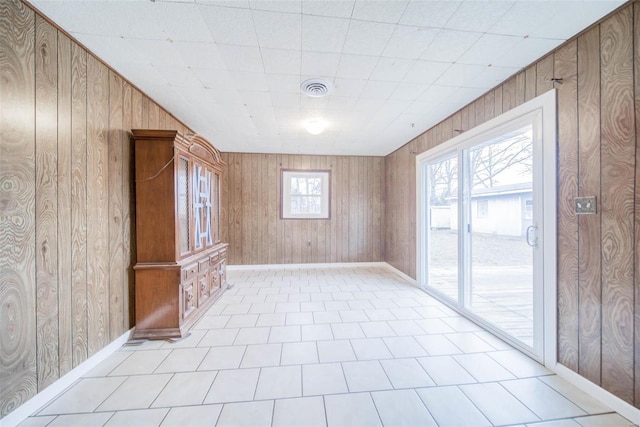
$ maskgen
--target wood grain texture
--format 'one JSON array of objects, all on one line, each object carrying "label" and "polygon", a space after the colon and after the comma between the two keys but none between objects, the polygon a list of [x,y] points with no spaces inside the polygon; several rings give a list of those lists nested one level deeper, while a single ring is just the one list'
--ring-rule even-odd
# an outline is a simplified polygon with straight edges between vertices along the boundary
[{"label": "wood grain texture", "polygon": [[160,109],[158,105],[154,103],[150,98],[147,102],[148,108],[148,122],[147,127],[150,129],[160,129]]},{"label": "wood grain texture", "polygon": [[110,70],[108,74],[109,86],[109,101],[108,146],[108,182],[107,186],[108,204],[108,215],[109,287],[108,291],[109,299],[109,339],[113,340],[124,332],[124,295],[125,291],[124,280],[124,269],[125,261],[123,247],[123,166],[125,162],[123,155],[123,137],[122,133],[123,115],[123,80],[115,73]]},{"label": "wood grain texture", "polygon": [[57,134],[56,130],[57,116],[57,30],[42,17],[36,16],[36,115],[35,119],[36,131],[36,246],[36,279],[37,323],[38,391],[42,390],[59,378],[58,320],[58,282],[57,219]]},{"label": "wood grain texture", "polygon": [[[382,173],[383,157],[360,157],[223,153],[228,165],[223,183],[226,188],[223,203],[227,216],[222,235],[229,236],[229,259],[231,264],[305,263],[375,261],[381,260],[384,252],[382,248],[383,206],[383,181],[370,172]],[[280,168],[291,169],[331,169],[331,220],[280,220]]]},{"label": "wood grain texture", "polygon": [[602,134],[601,157],[601,181],[603,190],[601,199],[602,219],[602,386],[627,402],[633,402],[634,394],[633,366],[634,252],[633,232],[635,168],[635,141],[633,81],[632,8],[627,8],[602,22],[600,31],[601,47],[601,124]]},{"label": "wood grain texture", "polygon": [[131,328],[134,324],[135,315],[133,302],[135,301],[134,288],[134,274],[133,267],[136,261],[135,252],[136,241],[135,237],[135,193],[133,151],[129,130],[132,129],[133,105],[132,101],[134,88],[128,83],[124,81],[122,106],[123,118],[121,132],[123,150],[122,159],[122,213],[123,233],[122,238],[124,262],[123,271],[123,322],[124,330]]},{"label": "wood grain texture", "polygon": [[[144,119],[143,95],[93,56],[88,59],[86,50],[29,7],[17,0],[0,2],[0,178],[0,262],[2,282],[0,299],[0,416],[4,416],[92,355],[131,326],[133,282],[126,267],[136,260],[131,255],[135,248],[134,230],[130,206],[133,201],[131,169],[127,132],[135,119],[139,129]],[[147,99],[146,104],[147,124],[149,109],[160,111],[166,126],[187,128]]]},{"label": "wood grain texture", "polygon": [[[579,352],[579,360],[578,373],[596,384],[601,383],[601,294],[602,290],[601,277],[601,254],[600,215],[580,215],[578,219],[578,233],[579,269],[578,273],[579,293]],[[599,27],[597,26],[578,38],[578,114],[579,118],[578,131],[579,196],[588,196],[595,195],[600,199],[601,190],[600,185],[600,44]],[[571,337],[576,332],[570,331]]]},{"label": "wood grain texture", "polygon": [[554,54],[550,54],[538,61],[536,65],[536,96],[540,95],[552,89],[554,86],[552,79],[554,78]]},{"label": "wood grain texture", "polygon": [[109,257],[108,172],[109,159],[108,146],[109,88],[109,70],[93,56],[88,56],[87,61],[87,221],[87,247],[88,269],[87,290],[88,312],[88,352],[91,356],[109,342]]},{"label": "wood grain texture", "polygon": [[[517,105],[516,96],[516,80],[514,76],[502,85],[503,89],[503,113],[513,108]],[[470,126],[470,128],[474,126]]]},{"label": "wood grain texture", "polygon": [[525,101],[528,101],[536,97],[537,83],[537,70],[535,65],[527,67],[525,71]]},{"label": "wood grain texture", "polygon": [[71,258],[72,296],[72,314],[73,364],[74,368],[87,359],[88,354],[87,265],[87,104],[87,52],[73,42],[72,47],[72,97],[71,110],[72,132],[72,183],[71,194],[72,250]]},{"label": "wood grain texture", "polygon": [[[635,234],[634,238],[635,256],[634,260],[635,270],[635,284],[640,283],[640,253],[640,190],[640,147],[640,5],[637,1],[633,6],[634,52],[634,73],[635,111],[636,167],[635,190],[636,188],[635,208]],[[640,287],[635,286],[634,329],[634,369],[635,373],[634,378],[634,403],[637,408],[640,404]]]},{"label": "wood grain texture", "polygon": [[58,136],[57,159],[58,177],[57,188],[58,245],[57,250],[58,261],[59,305],[59,363],[60,375],[64,375],[72,369],[73,365],[72,294],[72,150],[72,124],[71,120],[72,112],[72,80],[71,39],[58,31],[58,101],[57,114],[58,118],[57,129]]},{"label": "wood grain texture", "polygon": [[[570,79],[566,83],[554,85],[559,90],[560,164],[559,260],[558,264],[559,292],[562,296],[559,308],[559,359],[569,366],[627,401],[632,401],[635,374],[635,405],[640,406],[640,329],[640,291],[636,290],[634,307],[633,273],[640,282],[637,225],[634,241],[634,202],[636,225],[640,216],[637,209],[640,180],[636,158],[638,154],[638,106],[640,77],[638,29],[638,2],[632,2],[583,35],[531,65],[522,72],[524,84],[520,89],[517,75],[494,89],[494,113],[503,113],[518,105],[521,92],[525,101],[554,88],[552,78]],[[415,258],[415,248],[406,248],[399,241],[415,235],[416,229],[399,223],[411,223],[399,192],[410,184],[405,163],[399,160],[411,142],[385,157],[385,261],[407,274],[412,273],[402,261],[403,256]],[[577,218],[571,212],[570,199],[578,194],[600,196],[599,215]],[[441,143],[440,125],[436,125],[417,138],[417,152],[421,153]],[[477,100],[459,110],[461,128],[468,130],[477,125]],[[629,21],[633,8],[636,21]],[[635,90],[631,73],[635,72]],[[631,52],[631,46],[636,46],[635,53]],[[601,40],[595,40],[597,31]],[[631,29],[635,30],[635,43]]]},{"label": "wood grain texture", "polygon": [[0,242],[0,274],[2,278],[0,289],[0,355],[0,418],[5,416],[37,393],[36,340],[35,334],[36,326],[35,213],[35,135],[34,131],[35,115],[35,14],[18,0],[0,1],[0,98],[0,176]]},{"label": "wood grain texture", "polygon": [[558,159],[559,165],[557,197],[558,203],[557,241],[558,261],[558,346],[560,355],[559,362],[573,370],[578,369],[578,251],[578,237],[577,218],[574,212],[574,200],[578,193],[577,186],[578,165],[577,160],[578,148],[577,119],[577,49],[576,42],[572,41],[548,57],[555,60],[554,66],[559,74],[563,76],[564,83],[557,88],[558,118]]}]

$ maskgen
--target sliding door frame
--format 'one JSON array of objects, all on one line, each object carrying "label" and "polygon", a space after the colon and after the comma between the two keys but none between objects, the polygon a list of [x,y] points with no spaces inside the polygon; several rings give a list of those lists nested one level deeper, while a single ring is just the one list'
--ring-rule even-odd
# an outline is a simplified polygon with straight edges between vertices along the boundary
[{"label": "sliding door frame", "polygon": [[[421,154],[416,157],[416,251],[417,281],[419,286],[461,314],[511,343],[513,345],[545,365],[551,367],[555,366],[557,359],[557,193],[557,119],[556,90],[554,89],[493,119],[467,131]],[[540,147],[542,152],[539,158],[542,163],[542,196],[543,204],[540,219],[542,233],[540,237],[542,253],[540,271],[542,275],[542,288],[537,291],[542,293],[542,349],[536,354],[471,313],[459,304],[460,296],[453,305],[450,300],[441,298],[440,293],[432,291],[426,287],[428,255],[425,236],[428,231],[428,211],[424,212],[426,205],[427,178],[423,172],[426,162],[431,163],[472,146],[479,138],[490,139],[498,135],[507,128],[512,128],[520,123],[531,123],[536,115],[539,120],[542,143]],[[469,272],[465,270],[465,264],[458,262],[458,283],[462,298],[466,298],[462,284]],[[458,181],[458,201],[463,202],[463,177],[461,173],[464,164],[459,164]],[[458,232],[458,258],[466,250],[462,233]],[[463,209],[459,208],[458,217],[459,231],[464,226]]]}]

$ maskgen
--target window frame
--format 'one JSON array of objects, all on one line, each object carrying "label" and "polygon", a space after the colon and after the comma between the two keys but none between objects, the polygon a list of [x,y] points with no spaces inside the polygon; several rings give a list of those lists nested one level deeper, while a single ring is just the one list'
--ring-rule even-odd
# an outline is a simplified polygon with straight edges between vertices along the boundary
[{"label": "window frame", "polygon": [[[280,219],[331,219],[331,170],[309,169],[286,169],[282,168],[280,176]],[[291,179],[296,177],[315,177],[320,178],[322,191],[321,196],[321,214],[295,214],[291,212]]]}]

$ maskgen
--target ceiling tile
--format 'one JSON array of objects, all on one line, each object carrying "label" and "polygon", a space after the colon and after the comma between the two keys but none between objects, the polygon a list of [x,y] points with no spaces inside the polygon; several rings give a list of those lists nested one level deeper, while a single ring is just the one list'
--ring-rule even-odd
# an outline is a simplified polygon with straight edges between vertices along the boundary
[{"label": "ceiling tile", "polygon": [[301,15],[297,14],[257,11],[253,11],[253,17],[254,23],[260,47],[299,50],[301,47]]},{"label": "ceiling tile", "polygon": [[458,30],[480,32],[486,32],[516,3],[513,1],[464,1],[449,20],[446,23],[445,28]]},{"label": "ceiling tile", "polygon": [[386,58],[380,58],[370,77],[371,80],[377,80],[398,82],[402,81],[407,72],[412,68],[416,61],[408,59]]},{"label": "ceiling tile", "polygon": [[[155,0],[122,1],[102,0],[82,1],[32,0],[47,15],[151,97],[224,150],[332,154],[385,155],[531,63],[586,26],[621,4],[622,0],[600,1],[557,1],[542,3],[529,0],[481,1],[375,0],[277,1]],[[334,91],[327,97],[317,99],[301,95],[299,85],[304,78],[325,75],[334,82]],[[301,129],[301,121],[316,113],[332,123],[323,135],[313,138]]]},{"label": "ceiling tile", "polygon": [[488,65],[492,64],[506,52],[519,43],[522,38],[515,36],[508,36],[485,34],[467,51],[463,55],[458,58],[457,62],[468,64]]},{"label": "ceiling tile", "polygon": [[151,63],[155,65],[173,65],[181,63],[182,58],[177,50],[172,43],[166,40],[127,39],[128,43],[135,47],[139,53],[139,57],[145,57]]},{"label": "ceiling tile", "polygon": [[259,48],[246,46],[240,46],[218,45],[220,52],[225,64],[226,68],[231,71],[235,71],[256,72],[254,73],[264,72],[264,69]]},{"label": "ceiling tile", "polygon": [[434,83],[443,86],[462,86],[471,87],[470,82],[481,73],[485,73],[487,66],[483,65],[472,65],[455,63]]},{"label": "ceiling tile", "polygon": [[390,23],[398,23],[407,5],[408,1],[375,1],[357,0],[353,11],[352,18],[360,20]]},{"label": "ceiling tile", "polygon": [[454,95],[458,88],[451,86],[446,86],[432,85],[420,95],[418,99],[419,102],[425,102],[433,104],[439,104]]},{"label": "ceiling tile", "polygon": [[390,97],[390,100],[395,100],[402,101],[406,100],[408,101],[417,99],[429,86],[425,84],[403,83],[399,83],[394,92]]},{"label": "ceiling tile", "polygon": [[330,17],[335,17],[350,18],[352,13],[355,1],[353,0],[346,1],[340,0],[332,0],[328,1],[318,0],[312,1],[302,1],[302,10],[303,14],[310,15]]},{"label": "ceiling tile", "polygon": [[411,0],[406,9],[400,21],[401,24],[424,27],[437,28],[442,28],[446,22],[450,19],[459,7],[462,2],[452,1],[435,1]]},{"label": "ceiling tile", "polygon": [[272,100],[269,92],[265,91],[248,91],[240,90],[239,94],[242,99],[245,106],[251,111],[251,107],[272,107]]},{"label": "ceiling tile", "polygon": [[423,61],[417,61],[411,70],[407,74],[404,79],[404,83],[411,83],[430,84],[436,81],[441,75],[447,71],[451,64],[446,63]]},{"label": "ceiling tile", "polygon": [[292,93],[299,94],[300,92],[300,87],[301,81],[300,76],[291,75],[273,74],[267,74],[266,77],[268,85],[269,90],[272,92]]},{"label": "ceiling tile", "polygon": [[334,90],[333,94],[337,96],[344,97],[349,97],[358,98],[363,90],[366,83],[366,79],[351,79],[335,78],[334,81]]},{"label": "ceiling tile", "polygon": [[156,2],[152,16],[163,30],[167,37],[175,41],[213,41],[212,36],[201,14],[198,5],[191,3]]},{"label": "ceiling tile", "polygon": [[92,50],[93,52],[112,66],[116,66],[120,64],[127,63],[149,64],[153,58],[139,50],[134,44],[130,43],[128,39],[124,39],[120,37],[111,37],[98,35],[71,33],[72,36],[82,43],[88,46],[94,46]]},{"label": "ceiling tile", "polygon": [[293,14],[300,14],[302,11],[302,0],[280,0],[276,1],[262,0],[249,0],[249,4],[252,9],[259,10],[281,12],[285,12]]},{"label": "ceiling tile", "polygon": [[349,27],[343,50],[344,53],[349,53],[365,55],[381,55],[394,30],[395,26],[390,24],[386,24],[358,21],[352,21]]},{"label": "ceiling tile", "polygon": [[150,2],[107,2],[103,1],[87,2],[78,1],[73,3],[73,13],[69,13],[70,3],[66,0],[59,1],[42,0],[33,2],[41,11],[51,17],[55,17],[56,24],[69,32],[89,34],[143,38],[161,40],[166,38],[165,33],[155,20],[149,19],[153,14],[155,4]]},{"label": "ceiling tile", "polygon": [[336,76],[341,78],[362,79],[368,79],[377,64],[378,57],[373,56],[351,55],[342,55]]},{"label": "ceiling tile", "polygon": [[442,30],[434,39],[432,43],[426,48],[421,57],[422,60],[445,62],[455,62],[480,39],[482,33],[472,32],[468,32],[449,30]]},{"label": "ceiling tile", "polygon": [[321,17],[304,15],[302,18],[302,50],[307,51],[332,52],[340,52],[342,51],[350,21],[346,19]]},{"label": "ceiling tile", "polygon": [[275,74],[300,74],[301,70],[301,52],[297,50],[285,50],[261,48],[261,51],[264,68],[266,73]]},{"label": "ceiling tile", "polygon": [[235,45],[252,46],[258,46],[258,43],[250,10],[245,9],[200,5],[199,7],[202,15],[216,43]]},{"label": "ceiling tile", "polygon": [[494,87],[522,69],[522,67],[504,67],[493,66],[485,68],[484,72],[478,74],[467,84],[464,86],[477,87],[482,87],[489,89]]},{"label": "ceiling tile", "polygon": [[398,84],[397,82],[376,81],[368,81],[359,99],[380,99],[387,100],[395,90]]},{"label": "ceiling tile", "polygon": [[326,105],[327,110],[331,110],[344,111],[351,110],[354,108],[358,98],[353,97],[349,97],[335,96],[333,95],[329,98],[327,106]]},{"label": "ceiling tile", "polygon": [[378,110],[385,102],[385,100],[381,99],[360,98],[357,102],[354,108],[354,111],[364,113],[371,114]]},{"label": "ceiling tile", "polygon": [[499,58],[493,62],[494,65],[499,66],[522,67],[529,65],[564,42],[563,40],[557,39],[541,39],[531,37],[527,38],[523,38],[509,50],[505,50]]},{"label": "ceiling tile", "polygon": [[272,105],[275,107],[282,107],[294,109],[295,108],[300,108],[300,100],[301,94],[275,92],[271,92]]},{"label": "ceiling tile", "polygon": [[340,55],[335,53],[307,52],[302,52],[302,74],[315,76],[332,78],[336,73],[340,59]]},{"label": "ceiling tile", "polygon": [[[208,88],[208,92],[212,92],[212,96],[214,96],[216,103],[221,104],[229,105],[238,104],[242,104],[243,101],[238,92],[235,88],[230,88],[226,89],[217,89],[213,90]],[[208,110],[204,110],[205,113]]]},{"label": "ceiling tile", "polygon": [[532,37],[567,39],[571,37],[600,17],[612,11],[622,4],[625,0],[609,0],[607,1],[579,1],[579,14],[576,9],[576,2],[570,1],[554,1],[544,2],[542,8],[540,2],[530,1],[519,1],[503,15],[499,21],[488,31],[492,33],[523,36],[528,35]]},{"label": "ceiling tile", "polygon": [[232,77],[232,72],[225,70],[192,68],[193,71],[204,87],[212,89],[223,89],[234,88],[235,82]]},{"label": "ceiling tile", "polygon": [[261,73],[237,72],[233,72],[232,77],[236,84],[236,90],[255,91],[268,91],[269,89],[265,75]]},{"label": "ceiling tile", "polygon": [[182,63],[194,68],[224,69],[225,65],[223,59],[217,46],[215,43],[193,42],[174,42],[173,44],[174,48],[178,53],[182,59]]},{"label": "ceiling tile", "polygon": [[132,82],[142,90],[146,90],[155,86],[167,86],[168,83],[164,77],[154,67],[149,64],[127,63],[120,71],[124,77]]},{"label": "ceiling tile", "polygon": [[174,87],[203,87],[203,85],[194,72],[190,68],[182,66],[154,66],[163,77]]},{"label": "ceiling tile", "polygon": [[395,30],[392,36],[384,50],[383,55],[389,57],[414,59],[418,59],[422,53],[431,43],[437,35],[439,30],[414,27],[400,26],[396,26]]},{"label": "ceiling tile", "polygon": [[328,97],[317,98],[306,96],[301,96],[301,109],[304,113],[305,109],[308,112],[319,112],[325,109],[328,103],[329,99]]}]

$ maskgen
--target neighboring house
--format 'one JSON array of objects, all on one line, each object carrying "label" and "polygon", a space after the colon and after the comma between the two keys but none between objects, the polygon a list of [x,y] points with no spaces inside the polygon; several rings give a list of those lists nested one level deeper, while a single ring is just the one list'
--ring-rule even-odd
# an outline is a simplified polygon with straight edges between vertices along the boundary
[{"label": "neighboring house", "polygon": [[[473,232],[509,236],[524,236],[527,228],[531,225],[533,204],[531,183],[528,182],[474,190],[471,195],[471,221]],[[450,198],[449,215],[450,229],[458,230],[457,203],[457,198]],[[432,211],[432,228],[442,228],[442,214]],[[440,222],[437,226],[433,221],[437,217]]]}]

